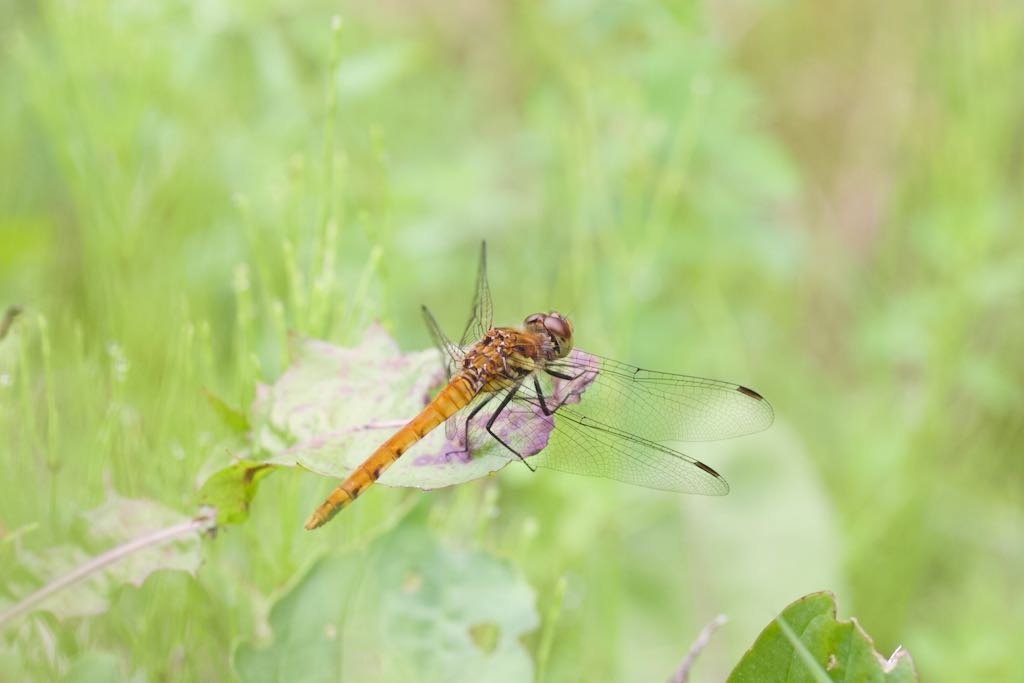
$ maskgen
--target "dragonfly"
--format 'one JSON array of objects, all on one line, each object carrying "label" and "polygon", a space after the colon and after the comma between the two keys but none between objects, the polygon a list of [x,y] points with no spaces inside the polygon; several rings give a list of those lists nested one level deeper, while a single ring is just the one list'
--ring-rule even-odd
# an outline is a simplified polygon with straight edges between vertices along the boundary
[{"label": "dragonfly", "polygon": [[712,379],[649,370],[575,349],[573,323],[557,311],[529,314],[520,327],[492,327],[493,309],[487,274],[486,243],[482,245],[471,315],[458,344],[447,338],[426,306],[422,310],[434,341],[445,357],[448,381],[423,410],[386,440],[333,491],[305,522],[306,530],[321,527],[366,491],[384,471],[431,431],[445,423],[448,440],[469,456],[491,439],[534,471],[538,466],[570,473],[609,478],[650,488],[685,493],[724,496],[730,489],[725,479],[710,466],[677,450],[673,442],[711,441],[754,433],[767,428],[774,420],[773,408],[760,393],[743,385]]}]

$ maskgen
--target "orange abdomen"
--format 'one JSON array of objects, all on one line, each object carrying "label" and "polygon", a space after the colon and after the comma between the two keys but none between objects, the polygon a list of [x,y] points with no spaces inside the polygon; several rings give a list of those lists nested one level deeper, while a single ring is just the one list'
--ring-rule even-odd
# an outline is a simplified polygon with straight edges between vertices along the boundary
[{"label": "orange abdomen", "polygon": [[361,493],[378,479],[383,471],[428,433],[470,402],[475,393],[468,378],[462,375],[456,375],[417,416],[401,428],[350,474],[325,500],[305,522],[305,529],[311,530],[323,525],[342,509],[355,500]]}]

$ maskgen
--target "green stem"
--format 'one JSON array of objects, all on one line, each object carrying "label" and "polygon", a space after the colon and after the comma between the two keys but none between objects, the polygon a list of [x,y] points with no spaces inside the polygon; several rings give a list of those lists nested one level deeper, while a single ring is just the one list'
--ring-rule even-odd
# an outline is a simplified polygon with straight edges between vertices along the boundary
[{"label": "green stem", "polygon": [[547,665],[552,648],[557,623],[559,619],[567,583],[564,575],[558,579],[555,588],[555,593],[550,602],[550,608],[546,617],[543,631],[538,648],[536,658],[537,666],[535,679],[537,683],[543,683],[546,675]]}]

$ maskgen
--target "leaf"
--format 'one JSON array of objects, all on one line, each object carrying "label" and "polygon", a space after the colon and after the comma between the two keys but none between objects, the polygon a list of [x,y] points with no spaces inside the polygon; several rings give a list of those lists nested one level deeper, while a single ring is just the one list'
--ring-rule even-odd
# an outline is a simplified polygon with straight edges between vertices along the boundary
[{"label": "leaf", "polygon": [[241,411],[231,406],[225,401],[208,389],[204,389],[204,395],[216,414],[221,420],[226,427],[236,434],[243,434],[249,431],[250,427],[247,416]]},{"label": "leaf", "polygon": [[[14,595],[27,595],[44,584],[69,573],[90,560],[91,556],[78,546],[66,544],[52,547],[37,552],[23,551],[19,553],[20,566],[23,571],[19,573],[20,581],[12,581],[10,592]],[[108,597],[115,586],[106,574],[98,573],[86,578],[65,590],[53,594],[40,604],[38,608],[51,612],[60,620],[103,613],[109,605]]]},{"label": "leaf", "polygon": [[538,626],[534,591],[511,565],[480,551],[445,547],[421,526],[404,526],[375,541],[366,549],[337,552],[322,559],[272,607],[269,620],[275,638],[262,650],[245,642],[235,651],[234,666],[245,683],[265,683],[281,681],[312,683],[341,680],[471,682],[485,680],[493,683],[532,680],[532,663],[519,638]]},{"label": "leaf", "polygon": [[[243,522],[261,479],[278,467],[303,467],[320,474],[341,479],[358,466],[385,440],[422,410],[445,381],[444,368],[437,350],[403,353],[379,325],[372,325],[358,346],[351,348],[337,347],[322,341],[295,339],[292,363],[273,385],[259,385],[249,421],[253,441],[249,452],[265,455],[265,459],[243,458],[217,471],[203,483],[197,495],[198,503],[215,508],[217,525]],[[495,440],[473,445],[472,456],[466,456],[461,433],[451,442],[440,425],[413,447],[411,451],[381,475],[380,485],[418,488],[426,490],[458,484],[489,475],[517,458]],[[537,410],[534,416],[519,411],[515,419],[502,420],[495,428],[501,437],[516,444],[524,458],[535,454],[546,446],[552,423]],[[526,421],[528,441],[517,441],[510,432]],[[576,403],[586,383],[571,388],[565,403]],[[482,411],[476,419],[484,423],[495,408]]]},{"label": "leaf", "polygon": [[[837,620],[835,597],[830,591],[809,594],[793,603],[765,628],[730,675],[728,683],[765,682],[809,682],[823,680],[858,682],[910,682],[918,680],[911,657],[905,650],[899,650],[888,660],[875,650],[873,642],[854,619]],[[796,647],[780,621],[784,623],[803,648]],[[817,669],[809,668],[808,656],[815,662]]]},{"label": "leaf", "polygon": [[255,495],[260,481],[266,476],[275,470],[277,466],[272,463],[249,460],[240,460],[216,472],[204,482],[197,494],[198,504],[215,508],[215,519],[218,526],[241,523],[247,519],[251,502]]},{"label": "leaf", "polygon": [[[189,521],[188,517],[151,500],[123,498],[113,493],[105,503],[94,509],[79,513],[83,524],[86,548],[70,544],[52,547],[39,552],[23,551],[18,552],[21,580],[10,589],[13,594],[26,595],[40,585],[61,577],[90,561],[96,554],[166,528]],[[185,571],[194,575],[200,561],[198,533],[129,553],[84,579],[46,598],[39,606],[61,619],[99,614],[106,610],[112,593],[125,584],[140,586],[154,571],[165,570]]]},{"label": "leaf", "polygon": [[[439,353],[434,349],[403,354],[379,325],[372,325],[358,346],[348,349],[313,340],[299,340],[293,363],[273,385],[259,387],[253,409],[255,448],[271,453],[270,461],[279,465],[298,465],[328,477],[343,478],[369,456],[386,439],[422,410],[446,379]],[[471,458],[463,456],[461,445],[447,441],[444,427],[437,427],[383,474],[378,483],[389,486],[431,489],[467,482],[495,472],[517,458],[493,439],[473,450]],[[525,452],[524,457],[539,451],[547,442],[548,427]],[[485,421],[488,413],[484,410],[477,419]]]}]

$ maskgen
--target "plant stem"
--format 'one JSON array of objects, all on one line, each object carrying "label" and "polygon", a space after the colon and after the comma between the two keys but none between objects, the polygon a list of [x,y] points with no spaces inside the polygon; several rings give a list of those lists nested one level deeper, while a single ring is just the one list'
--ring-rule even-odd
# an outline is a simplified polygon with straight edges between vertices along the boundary
[{"label": "plant stem", "polygon": [[685,657],[670,680],[670,683],[686,683],[689,677],[689,673],[694,664],[699,653],[707,646],[714,631],[727,622],[727,618],[723,615],[719,615],[706,625],[699,634]]},{"label": "plant stem", "polygon": [[550,607],[538,647],[536,658],[536,675],[535,679],[537,683],[544,683],[547,671],[547,665],[552,649],[556,627],[561,611],[563,601],[567,586],[567,578],[563,575],[558,580],[555,586],[555,592],[550,603]]}]

